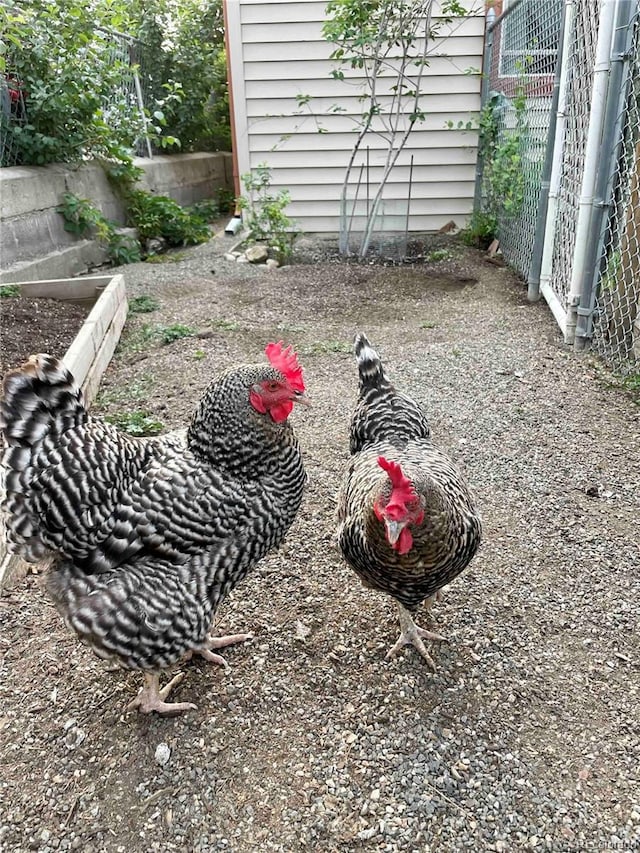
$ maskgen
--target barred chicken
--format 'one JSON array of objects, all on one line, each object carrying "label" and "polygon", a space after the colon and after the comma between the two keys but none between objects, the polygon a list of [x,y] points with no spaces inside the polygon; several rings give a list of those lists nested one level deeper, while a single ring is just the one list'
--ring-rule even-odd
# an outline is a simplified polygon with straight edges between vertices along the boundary
[{"label": "barred chicken", "polygon": [[418,404],[408,396],[396,390],[386,376],[380,358],[363,333],[355,339],[355,351],[359,373],[359,398],[352,416],[350,430],[350,460],[338,498],[338,541],[345,559],[367,586],[392,596],[397,601],[401,631],[399,639],[386,655],[393,658],[404,645],[412,644],[431,667],[436,667],[422,640],[444,640],[442,636],[417,626],[412,615],[425,599],[430,604],[442,588],[456,577],[471,561],[480,543],[481,523],[472,498],[460,473],[447,455],[432,443],[428,421]]},{"label": "barred chicken", "polygon": [[22,367],[5,375],[0,420],[6,446],[2,457],[8,547],[31,563],[52,555],[46,587],[68,626],[101,657],[144,674],[144,686],[129,707],[170,716],[197,707],[190,703],[164,701],[182,677],[181,672],[160,689],[160,671],[194,654],[226,666],[224,659],[213,651],[249,638],[248,633],[214,638],[210,633],[213,619],[223,599],[261,558],[281,543],[300,507],[306,477],[298,443],[288,419],[295,402],[307,403],[302,372],[294,352],[280,343],[266,346],[269,363],[231,368],[212,381],[196,409],[188,430],[148,439],[133,438],[86,412],[80,391],[63,363],[49,355],[33,355]]}]

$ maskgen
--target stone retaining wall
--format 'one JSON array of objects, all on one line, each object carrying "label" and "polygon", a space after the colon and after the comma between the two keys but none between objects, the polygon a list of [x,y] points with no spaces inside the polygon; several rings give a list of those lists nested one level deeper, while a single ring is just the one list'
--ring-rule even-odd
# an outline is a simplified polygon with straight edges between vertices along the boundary
[{"label": "stone retaining wall", "polygon": [[[69,277],[82,273],[106,260],[105,250],[95,241],[82,239],[64,230],[64,219],[55,211],[66,191],[88,199],[101,210],[106,217],[120,224],[124,224],[124,212],[121,204],[100,166],[92,162],[79,165],[57,164],[43,166],[0,168],[0,282]],[[233,190],[232,155],[226,152],[136,158],[135,163],[146,172],[139,185],[157,194],[168,195],[185,206],[199,200],[216,197],[220,188]]]}]

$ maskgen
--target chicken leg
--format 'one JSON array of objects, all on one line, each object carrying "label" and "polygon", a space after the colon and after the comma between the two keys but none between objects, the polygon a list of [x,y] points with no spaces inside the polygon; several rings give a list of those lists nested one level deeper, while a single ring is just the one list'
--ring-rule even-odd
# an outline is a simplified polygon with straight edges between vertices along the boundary
[{"label": "chicken leg", "polygon": [[[444,641],[447,639],[441,635],[422,628],[416,625],[410,612],[399,602],[397,602],[401,632],[399,639],[386,655],[386,659],[393,659],[403,647],[410,644],[414,646],[431,668],[435,671],[436,667],[424,644],[423,639],[428,639],[434,641]],[[428,606],[435,597],[431,597],[427,602]]]},{"label": "chicken leg", "polygon": [[[165,701],[171,690],[183,680],[185,673],[179,672],[161,689],[159,689],[159,675],[155,673],[144,673],[144,685],[137,695],[127,706],[127,711],[137,708],[143,713],[150,713],[154,711],[163,716],[174,716],[188,710],[193,710],[197,708],[195,704],[186,702],[180,703],[169,703]],[[211,662],[224,666],[226,671],[230,668],[223,657],[211,651],[212,648],[221,648],[251,639],[253,634],[237,634],[218,637],[207,635],[205,642],[199,647],[188,651],[183,660],[190,660],[196,653]]]},{"label": "chicken leg", "polygon": [[174,716],[188,710],[194,710],[197,706],[192,703],[185,702],[181,703],[168,703],[164,701],[172,689],[184,679],[184,673],[179,672],[161,689],[159,689],[159,673],[144,673],[144,685],[137,695],[127,706],[127,711],[137,708],[143,713],[149,714],[154,711],[163,716]]}]

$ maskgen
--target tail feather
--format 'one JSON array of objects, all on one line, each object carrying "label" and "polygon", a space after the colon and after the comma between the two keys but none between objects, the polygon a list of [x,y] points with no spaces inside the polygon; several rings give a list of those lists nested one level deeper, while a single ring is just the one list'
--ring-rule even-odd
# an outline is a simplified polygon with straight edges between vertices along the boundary
[{"label": "tail feather", "polygon": [[381,441],[390,442],[399,449],[405,447],[408,441],[414,439],[429,439],[430,429],[427,419],[420,406],[409,396],[396,390],[386,375],[380,357],[362,332],[356,336],[354,346],[359,374],[359,397],[351,419],[350,432],[350,450],[352,454],[359,452],[368,445]]},{"label": "tail feather", "polygon": [[38,471],[37,459],[43,442],[50,438],[54,441],[67,430],[84,422],[87,416],[81,393],[68,369],[57,358],[44,354],[33,355],[23,366],[6,374],[3,383],[3,397],[0,403],[0,428],[5,444],[0,471],[0,509],[6,513],[6,540],[9,551],[20,554],[27,560],[33,562],[41,558],[48,550],[40,535],[40,514],[34,502],[39,492],[33,492],[32,482]]},{"label": "tail feather", "polygon": [[381,387],[390,384],[385,374],[382,362],[377,352],[372,346],[364,333],[358,333],[355,338],[354,347],[359,374],[361,392],[365,391],[369,389]]},{"label": "tail feather", "polygon": [[48,435],[53,433],[60,434],[70,428],[83,422],[87,418],[81,391],[76,384],[72,375],[60,360],[45,354],[34,355],[21,367],[6,374],[3,383],[3,398],[0,404],[0,427],[8,447],[32,447]]}]

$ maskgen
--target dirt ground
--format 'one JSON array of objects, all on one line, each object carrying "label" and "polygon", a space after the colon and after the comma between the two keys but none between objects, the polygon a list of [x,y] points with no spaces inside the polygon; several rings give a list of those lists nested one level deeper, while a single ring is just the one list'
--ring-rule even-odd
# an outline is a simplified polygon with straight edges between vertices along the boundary
[{"label": "dirt ground", "polygon": [[62,357],[87,316],[87,307],[51,299],[36,299],[21,297],[3,297],[0,301],[0,323],[2,331],[0,353],[0,377],[9,369],[19,367],[33,352],[45,352],[58,357]]},{"label": "dirt ground", "polygon": [[[638,607],[640,548],[640,411],[630,398],[606,383],[592,361],[565,349],[547,307],[528,304],[522,283],[475,252],[452,243],[448,260],[399,268],[316,262],[269,272],[224,261],[225,242],[214,241],[173,264],[138,264],[123,270],[130,295],[154,295],[161,305],[153,313],[132,315],[95,407],[108,414],[146,410],[169,429],[183,425],[215,370],[237,362],[260,360],[266,342],[283,338],[299,351],[314,408],[293,413],[310,480],[302,511],[279,552],[269,555],[221,607],[217,626],[221,632],[253,631],[253,642],[228,650],[229,673],[201,661],[189,662],[175,700],[195,702],[197,710],[170,720],[124,711],[140,685],[139,675],[109,670],[68,632],[42,590],[41,573],[28,574],[0,603],[0,849],[123,853],[155,851],[549,850],[560,851],[631,849],[640,844],[640,763]],[[360,328],[378,348],[397,384],[421,401],[430,417],[434,439],[464,466],[484,518],[484,542],[473,564],[448,589],[432,616],[450,642],[429,646],[438,668],[433,674],[411,648],[389,663],[383,655],[399,634],[393,602],[365,588],[342,562],[333,542],[335,495],[347,455],[348,423],[357,383],[351,341]],[[147,330],[179,322],[194,333],[164,346]]]}]

